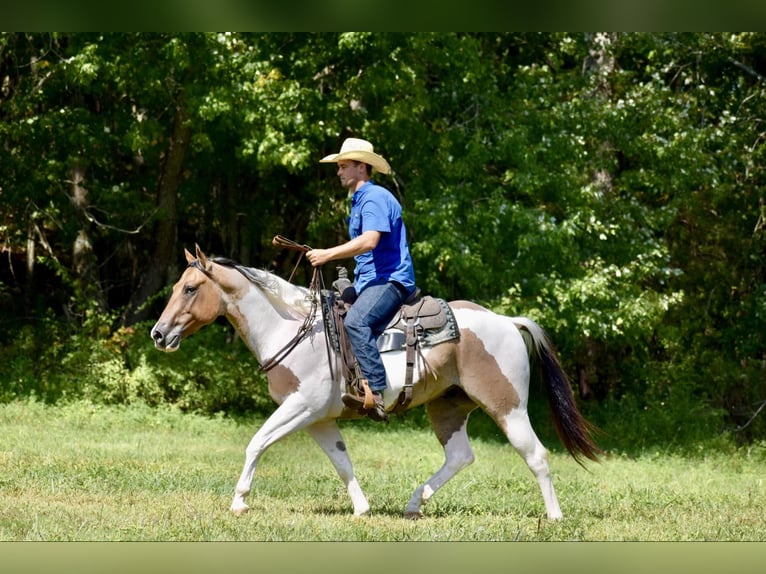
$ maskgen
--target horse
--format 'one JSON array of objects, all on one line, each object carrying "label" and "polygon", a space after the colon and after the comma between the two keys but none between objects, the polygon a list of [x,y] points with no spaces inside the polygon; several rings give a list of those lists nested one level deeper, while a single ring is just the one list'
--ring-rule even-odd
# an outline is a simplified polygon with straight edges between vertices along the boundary
[{"label": "horse", "polygon": [[[245,451],[244,467],[238,480],[230,509],[237,517],[249,511],[247,503],[258,461],[269,447],[291,434],[305,429],[327,455],[345,486],[356,516],[366,515],[371,508],[355,475],[350,456],[336,421],[361,417],[360,413],[348,409],[340,398],[346,386],[332,360],[335,351],[325,337],[322,313],[316,318],[317,294],[313,289],[296,285],[270,272],[244,266],[228,259],[207,257],[196,244],[196,256],[183,249],[188,265],[172,288],[168,302],[150,333],[156,349],[166,352],[177,351],[182,340],[224,315],[261,365],[267,364],[268,392],[278,406],[253,436]],[[543,378],[557,434],[573,458],[584,467],[583,457],[597,462],[603,453],[592,438],[594,428],[578,411],[568,379],[544,329],[527,317],[506,317],[470,301],[449,301],[459,328],[459,339],[420,349],[427,369],[417,368],[408,409],[423,406],[444,452],[444,463],[428,480],[416,488],[404,510],[404,518],[422,518],[424,504],[455,475],[475,460],[466,429],[469,414],[479,407],[494,420],[537,480],[549,520],[560,520],[563,516],[553,485],[546,450],[532,428],[526,407],[532,371]],[[397,402],[405,377],[404,350],[382,353],[388,381],[383,400],[388,410]]]}]

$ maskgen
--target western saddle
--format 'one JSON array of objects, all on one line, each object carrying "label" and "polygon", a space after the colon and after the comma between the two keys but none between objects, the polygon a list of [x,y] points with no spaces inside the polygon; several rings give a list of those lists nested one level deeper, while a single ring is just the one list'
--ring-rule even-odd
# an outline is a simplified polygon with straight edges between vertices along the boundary
[{"label": "western saddle", "polygon": [[[404,303],[377,340],[378,350],[383,353],[405,349],[406,370],[404,386],[391,412],[398,414],[405,411],[411,401],[415,364],[419,357],[427,371],[429,367],[422,354],[422,347],[428,347],[459,338],[459,331],[452,311],[445,300],[422,294],[417,290]],[[355,294],[345,268],[338,267],[338,279],[332,283],[333,289],[320,291],[325,329],[329,340],[340,357],[342,370],[349,392],[365,399],[365,404],[371,404],[371,392],[362,373],[345,332],[344,319],[355,298]]]}]

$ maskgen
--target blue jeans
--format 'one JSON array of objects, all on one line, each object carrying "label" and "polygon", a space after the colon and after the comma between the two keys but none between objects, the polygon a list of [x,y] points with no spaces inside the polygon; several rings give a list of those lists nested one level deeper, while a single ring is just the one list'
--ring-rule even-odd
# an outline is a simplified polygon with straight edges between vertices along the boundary
[{"label": "blue jeans", "polygon": [[407,295],[405,291],[393,283],[368,285],[360,294],[349,310],[345,319],[345,326],[350,343],[356,356],[363,375],[367,378],[371,391],[382,391],[387,387],[385,370],[377,345],[377,339],[401,306]]}]

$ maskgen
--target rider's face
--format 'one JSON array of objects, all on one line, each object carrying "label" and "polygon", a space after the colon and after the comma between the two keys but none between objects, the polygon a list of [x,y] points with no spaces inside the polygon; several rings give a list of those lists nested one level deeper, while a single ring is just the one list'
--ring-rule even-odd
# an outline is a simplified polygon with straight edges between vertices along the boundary
[{"label": "rider's face", "polygon": [[343,187],[353,192],[357,189],[360,184],[366,181],[367,171],[365,163],[343,160],[338,162],[338,167],[337,174]]}]

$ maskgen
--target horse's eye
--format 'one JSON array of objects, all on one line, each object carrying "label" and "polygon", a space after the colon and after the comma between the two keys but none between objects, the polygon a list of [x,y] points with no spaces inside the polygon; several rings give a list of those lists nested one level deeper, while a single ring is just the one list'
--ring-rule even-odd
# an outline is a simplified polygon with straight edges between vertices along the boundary
[{"label": "horse's eye", "polygon": [[186,285],[184,288],[183,292],[185,296],[190,296],[196,293],[198,287],[190,285]]}]

